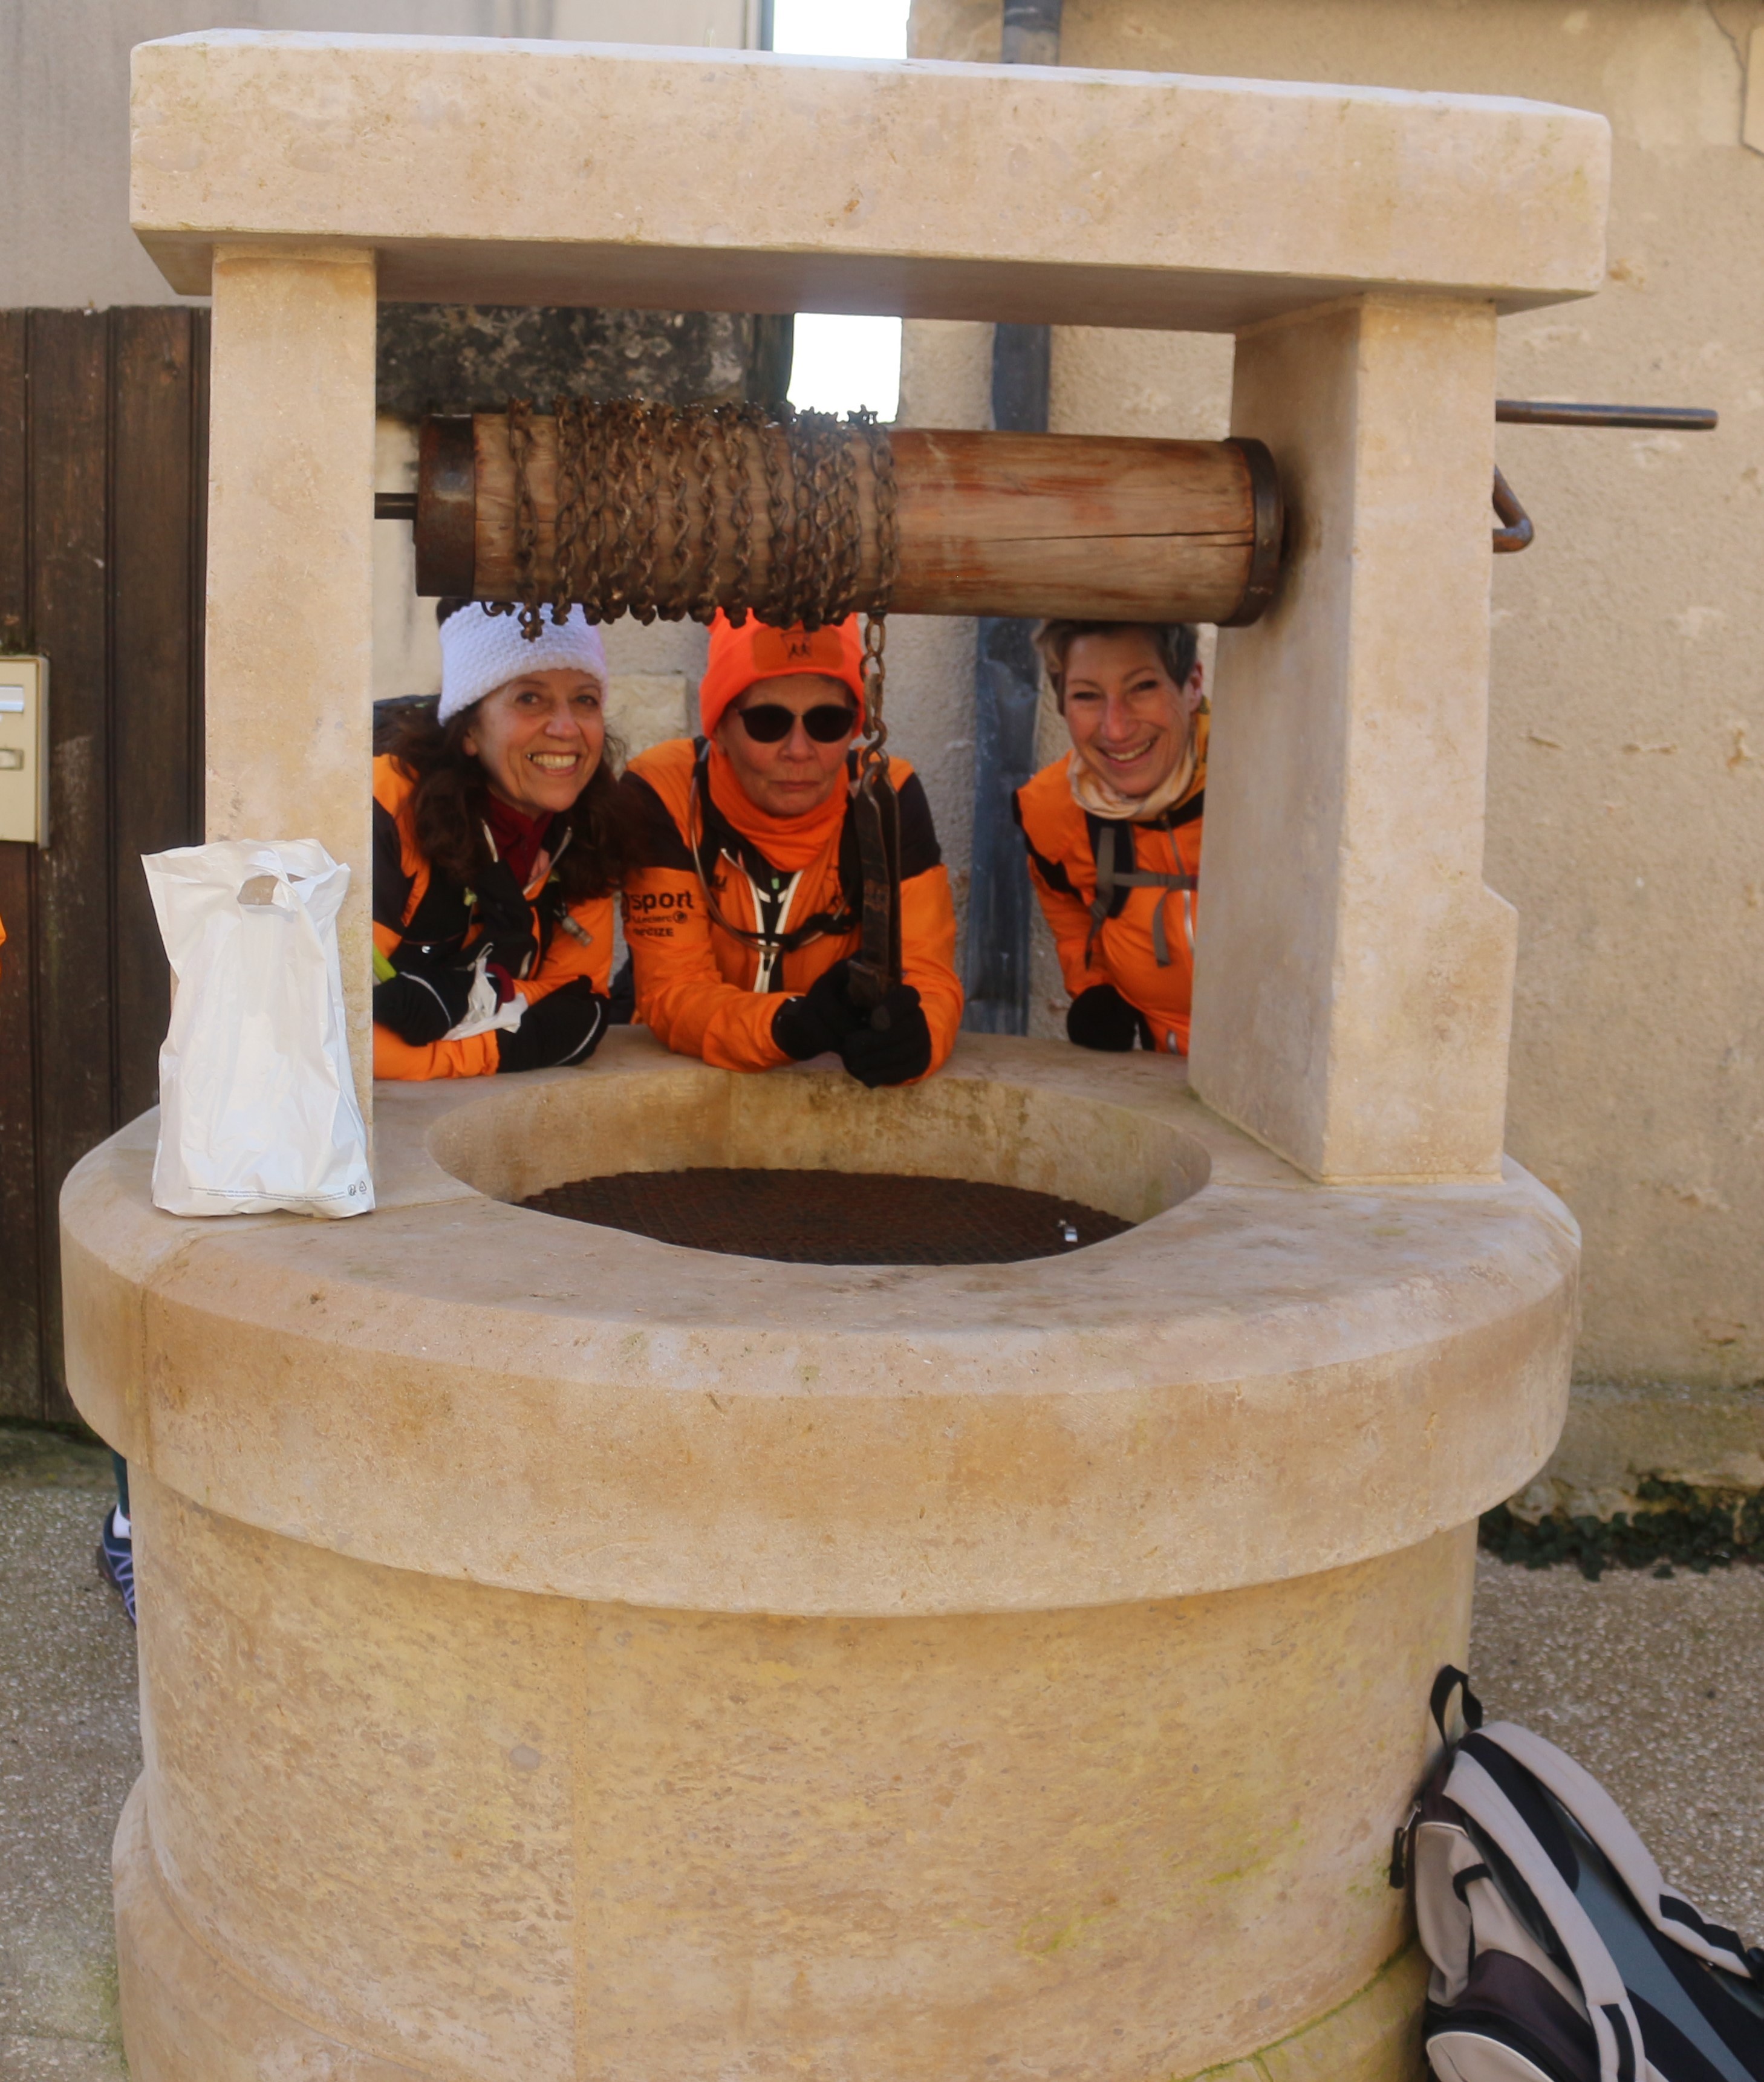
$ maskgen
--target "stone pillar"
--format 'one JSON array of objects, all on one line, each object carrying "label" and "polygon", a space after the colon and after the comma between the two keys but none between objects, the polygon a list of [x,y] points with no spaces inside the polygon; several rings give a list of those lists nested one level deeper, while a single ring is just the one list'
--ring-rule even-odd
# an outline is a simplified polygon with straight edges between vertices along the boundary
[{"label": "stone pillar", "polygon": [[351,887],[339,925],[353,1075],[365,1115],[371,1120],[370,755],[376,266],[372,250],[269,251],[240,245],[217,248],[213,267],[210,468],[206,617],[206,831],[208,838],[317,839],[352,870]]},{"label": "stone pillar", "polygon": [[1496,314],[1487,303],[1366,295],[1267,322],[1239,337],[1232,424],[1272,447],[1290,504],[1289,563],[1281,600],[1255,627],[1222,633],[1208,786],[1207,891],[1200,921],[1191,1063],[1194,1086],[1208,1103],[1321,1181],[1444,1181],[1496,1176],[1500,1161],[1515,939],[1514,912],[1483,885]]}]

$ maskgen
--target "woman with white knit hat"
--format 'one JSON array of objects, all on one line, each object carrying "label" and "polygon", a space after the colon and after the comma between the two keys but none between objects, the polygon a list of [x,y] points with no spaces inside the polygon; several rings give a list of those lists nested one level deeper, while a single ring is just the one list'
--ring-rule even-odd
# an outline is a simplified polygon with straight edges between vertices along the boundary
[{"label": "woman with white knit hat", "polygon": [[443,678],[439,701],[401,708],[387,749],[374,760],[374,1075],[414,1081],[579,1064],[591,1055],[606,1026],[614,900],[622,862],[616,783],[606,762],[606,660],[600,634],[574,605],[561,625],[547,616],[530,640],[513,613],[476,602],[445,600],[438,605]]}]

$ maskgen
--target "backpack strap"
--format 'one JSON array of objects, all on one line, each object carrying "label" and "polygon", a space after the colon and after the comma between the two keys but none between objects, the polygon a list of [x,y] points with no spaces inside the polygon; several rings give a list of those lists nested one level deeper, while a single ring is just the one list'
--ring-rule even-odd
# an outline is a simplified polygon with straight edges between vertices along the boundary
[{"label": "backpack strap", "polygon": [[1454,1666],[1444,1665],[1437,1672],[1429,1696],[1429,1711],[1445,1747],[1430,1768],[1427,1782],[1416,1798],[1405,1820],[1395,1828],[1387,1875],[1389,1887],[1398,1891],[1406,1887],[1412,1865],[1415,1832],[1427,1809],[1439,1797],[1454,1752],[1454,1741],[1447,1726],[1447,1715],[1454,1694],[1462,1692],[1462,1716],[1465,1729],[1473,1732],[1481,1727],[1484,1713],[1480,1701],[1470,1688],[1467,1674]]},{"label": "backpack strap", "polygon": [[[1153,887],[1171,891],[1196,891],[1199,878],[1188,874],[1173,875],[1137,869],[1130,823],[1102,818],[1087,811],[1086,816],[1095,865],[1096,891],[1090,907],[1091,925],[1086,948],[1087,965],[1093,961],[1095,942],[1104,922],[1120,913],[1130,889]],[[1154,914],[1153,937],[1155,960],[1159,967],[1170,967],[1171,961],[1163,904],[1160,900]]]},{"label": "backpack strap", "polygon": [[1445,1665],[1438,1671],[1430,1694],[1429,1711],[1439,1730],[1441,1740],[1449,1743],[1453,1740],[1447,1728],[1445,1716],[1454,1692],[1462,1692],[1462,1713],[1465,1727],[1472,1732],[1482,1728],[1484,1713],[1480,1701],[1471,1689],[1467,1674],[1454,1666]]},{"label": "backpack strap", "polygon": [[1691,1904],[1665,1886],[1656,1862],[1614,1799],[1589,1772],[1547,1739],[1519,1726],[1502,1722],[1483,1730],[1483,1738],[1513,1757],[1569,1810],[1615,1869],[1640,1910],[1661,1935],[1708,1964],[1764,1983],[1764,1949],[1746,1947],[1737,1932],[1706,1920]]},{"label": "backpack strap", "polygon": [[1619,1970],[1576,1893],[1495,1779],[1468,1748],[1459,1748],[1445,1786],[1446,1794],[1508,1859],[1551,1924],[1580,1988],[1598,2045],[1600,2082],[1641,2082],[1646,2071],[1642,2035]]}]

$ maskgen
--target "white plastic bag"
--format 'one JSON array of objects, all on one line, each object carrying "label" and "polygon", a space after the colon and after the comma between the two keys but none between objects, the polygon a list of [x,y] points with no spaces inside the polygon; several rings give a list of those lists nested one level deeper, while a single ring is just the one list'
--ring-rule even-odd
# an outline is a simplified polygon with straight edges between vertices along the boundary
[{"label": "white plastic bag", "polygon": [[340,1217],[368,1212],[374,1206],[365,1129],[351,1074],[335,924],[351,873],[316,841],[226,841],[143,857],[154,908],[177,987],[169,1032],[160,1052],[161,1124],[152,1185],[154,1204],[176,1215],[257,1213],[283,1210]]}]

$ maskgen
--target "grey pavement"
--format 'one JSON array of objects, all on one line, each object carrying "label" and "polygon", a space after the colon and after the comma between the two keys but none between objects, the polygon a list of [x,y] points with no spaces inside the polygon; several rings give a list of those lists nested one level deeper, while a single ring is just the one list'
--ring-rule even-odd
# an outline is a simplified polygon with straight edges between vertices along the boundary
[{"label": "grey pavement", "polygon": [[116,2082],[124,2074],[116,2016],[115,1954],[109,1899],[108,1854],[116,1817],[140,1768],[134,1638],[116,1592],[98,1576],[94,1557],[103,1508],[113,1494],[108,1454],[52,1433],[0,1426],[0,2082]]},{"label": "grey pavement", "polygon": [[1646,1570],[1610,1570],[1595,1583],[1570,1566],[1534,1571],[1480,1557],[1473,1646],[1473,1680],[1491,1717],[1518,1720],[1567,1751],[1606,1786],[1652,1852],[1666,1879],[1707,1914],[1739,1928],[1752,1943],[1764,1942],[1764,1567],[1745,1564],[1700,1577],[1682,1569],[1664,1581]]},{"label": "grey pavement", "polygon": [[[116,1816],[139,1768],[133,1638],[115,1595],[96,1576],[92,1554],[110,1480],[107,1455],[58,1435],[0,1425],[0,2082],[121,2082],[108,1855]],[[1479,1566],[1473,1675],[1492,1714],[1518,1719],[1560,1743],[1605,1782],[1635,1822],[1667,1873],[1700,1907],[1760,1941],[1764,1928],[1764,1570],[1745,1566],[1703,1577],[1610,1572],[1594,1585],[1567,1568],[1532,1572],[1483,1558]]]}]

